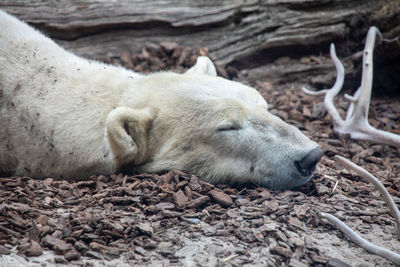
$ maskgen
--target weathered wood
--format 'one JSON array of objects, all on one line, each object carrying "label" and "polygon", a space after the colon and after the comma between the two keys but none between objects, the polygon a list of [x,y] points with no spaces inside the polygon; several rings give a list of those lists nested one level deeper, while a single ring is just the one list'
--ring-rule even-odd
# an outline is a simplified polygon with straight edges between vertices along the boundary
[{"label": "weathered wood", "polygon": [[393,30],[394,25],[399,18],[400,2],[391,0],[272,0],[190,1],[168,0],[146,1],[58,1],[46,0],[22,2],[14,0],[6,0],[0,2],[0,7],[46,32],[64,47],[84,56],[101,60],[112,57],[119,57],[122,51],[127,49],[134,53],[138,52],[148,42],[175,41],[184,46],[200,47],[204,46],[209,47],[211,55],[218,64],[229,64],[241,68],[262,65],[284,55],[297,56],[312,52],[317,53],[320,48],[327,52],[329,42],[347,42],[348,51],[343,52],[348,55],[354,47],[360,46],[367,30],[371,24],[375,24],[385,33]]}]

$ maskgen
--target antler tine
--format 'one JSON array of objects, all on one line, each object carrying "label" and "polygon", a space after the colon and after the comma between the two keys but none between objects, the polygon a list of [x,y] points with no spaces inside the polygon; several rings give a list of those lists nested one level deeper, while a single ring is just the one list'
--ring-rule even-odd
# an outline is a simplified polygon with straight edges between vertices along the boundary
[{"label": "antler tine", "polygon": [[346,120],[347,122],[350,118],[351,114],[353,114],[354,107],[354,103],[358,100],[361,90],[358,90],[361,88],[359,88],[354,95],[355,96],[351,96],[347,94],[345,94],[345,98],[350,101],[350,106],[349,104],[348,110],[346,116]]},{"label": "antler tine", "polygon": [[334,44],[332,43],[330,47],[330,54],[335,66],[337,73],[337,77],[334,86],[329,90],[327,92],[324,99],[324,104],[326,109],[331,116],[333,121],[334,127],[340,127],[344,122],[339,113],[335,107],[333,103],[334,99],[336,96],[341,90],[343,86],[345,76],[345,72],[344,67],[340,60],[338,58],[336,54],[336,52]]},{"label": "antler tine", "polygon": [[395,220],[397,227],[397,234],[399,241],[400,239],[400,212],[395,203],[393,199],[378,178],[377,178],[367,171],[360,167],[355,164],[349,160],[345,158],[335,154],[335,158],[340,164],[345,166],[357,173],[357,174],[365,179],[369,182],[373,184],[375,188],[379,191],[387,205],[391,213]]},{"label": "antler tine", "polygon": [[367,35],[366,42],[363,54],[363,65],[361,85],[353,97],[348,109],[346,119],[344,124],[336,129],[339,133],[350,134],[352,138],[357,139],[383,143],[395,146],[400,146],[400,135],[376,129],[371,126],[368,121],[368,113],[370,102],[372,88],[373,74],[373,52],[377,37],[379,42],[382,38],[380,31],[375,27],[371,27]]},{"label": "antler tine", "polygon": [[[377,246],[368,241],[364,239],[339,219],[331,214],[320,212],[319,216],[327,220],[334,225],[341,231],[352,241],[358,245],[362,248],[373,254],[380,256],[392,262],[397,265],[400,265],[400,254],[394,252],[382,247]],[[355,164],[349,160],[340,156],[336,155],[335,158],[339,163],[352,170],[365,179],[373,184],[376,189],[378,189],[389,208],[396,222],[397,228],[397,235],[400,241],[400,213],[392,198],[383,185],[379,180],[367,171],[360,167]]]},{"label": "antler tine", "polygon": [[392,262],[397,265],[400,265],[400,255],[385,248],[377,246],[368,241],[364,239],[339,219],[333,215],[321,212],[318,214],[323,218],[327,220],[334,225],[341,231],[352,241],[362,248],[371,253],[377,255],[386,259]]},{"label": "antler tine", "polygon": [[368,112],[369,108],[372,89],[373,75],[373,52],[376,40],[377,35],[380,42],[382,37],[379,31],[376,27],[372,26],[369,30],[367,36],[363,54],[362,77],[361,84],[353,97],[355,101],[350,104],[347,117],[351,120],[362,121],[368,124]]},{"label": "antler tine", "polygon": [[396,146],[400,146],[400,135],[376,129],[371,126],[368,122],[368,113],[370,102],[372,88],[373,72],[373,52],[376,40],[381,40],[382,36],[376,27],[371,27],[367,35],[365,47],[363,53],[363,65],[361,86],[358,89],[354,96],[345,96],[350,102],[345,120],[341,118],[333,103],[334,99],[341,89],[343,85],[344,77],[344,67],[336,55],[335,49],[333,43],[331,46],[331,57],[335,65],[337,72],[337,78],[334,86],[330,89],[316,92],[303,88],[303,91],[308,94],[317,95],[325,94],[324,104],[326,109],[332,118],[335,131],[341,134],[348,134],[354,139],[365,140],[373,142],[377,142]]},{"label": "antler tine", "polygon": [[313,91],[308,89],[304,87],[301,88],[306,94],[315,96],[320,95],[325,95],[324,102],[325,107],[327,111],[332,117],[334,126],[337,127],[341,126],[344,122],[333,103],[335,96],[341,91],[344,81],[345,73],[344,66],[338,58],[336,52],[333,42],[330,47],[330,54],[335,66],[337,73],[337,77],[334,86],[330,89],[326,89],[318,91]]},{"label": "antler tine", "polygon": [[304,91],[302,92],[304,92],[309,95],[316,96],[322,95],[326,94],[329,89],[326,89],[318,91],[314,91],[309,89],[305,87],[300,88]]}]

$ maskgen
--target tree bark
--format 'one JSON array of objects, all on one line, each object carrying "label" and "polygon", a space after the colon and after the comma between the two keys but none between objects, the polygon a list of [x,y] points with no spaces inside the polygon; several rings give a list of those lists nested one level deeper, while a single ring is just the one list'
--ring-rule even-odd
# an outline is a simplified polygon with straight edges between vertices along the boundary
[{"label": "tree bark", "polygon": [[42,0],[22,2],[15,0],[0,1],[0,8],[20,18],[46,33],[62,46],[82,56],[103,61],[109,58],[120,57],[122,51],[128,50],[132,53],[137,53],[148,43],[159,43],[165,41],[175,41],[181,45],[195,48],[208,47],[212,58],[217,64],[242,69],[256,68],[254,73],[268,71],[274,75],[274,70],[278,73],[276,78],[298,79],[299,72],[309,75],[320,72],[322,78],[334,69],[329,61],[318,66],[294,66],[290,68],[276,69],[272,64],[276,59],[286,56],[293,58],[328,53],[329,43],[335,42],[340,58],[346,57],[362,49],[364,39],[369,27],[375,25],[383,32],[384,37],[394,38],[400,35],[400,1],[391,0],[252,0],[208,1],[204,0],[192,1],[168,0],[144,1],[66,1]]}]

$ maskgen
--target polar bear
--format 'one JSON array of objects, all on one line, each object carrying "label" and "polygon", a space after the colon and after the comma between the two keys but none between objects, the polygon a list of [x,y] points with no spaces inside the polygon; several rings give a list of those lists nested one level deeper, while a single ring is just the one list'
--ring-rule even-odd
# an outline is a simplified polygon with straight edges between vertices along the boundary
[{"label": "polar bear", "polygon": [[8,175],[73,179],[84,179],[96,174],[110,174],[128,169],[140,172],[159,172],[178,169],[199,174],[204,180],[214,183],[236,183],[253,182],[274,189],[286,189],[300,186],[308,182],[322,153],[318,145],[295,128],[270,113],[266,101],[254,88],[216,76],[215,66],[208,57],[199,57],[196,64],[184,74],[165,72],[143,75],[122,68],[84,59],[64,50],[50,39],[18,19],[0,10],[0,173]]}]

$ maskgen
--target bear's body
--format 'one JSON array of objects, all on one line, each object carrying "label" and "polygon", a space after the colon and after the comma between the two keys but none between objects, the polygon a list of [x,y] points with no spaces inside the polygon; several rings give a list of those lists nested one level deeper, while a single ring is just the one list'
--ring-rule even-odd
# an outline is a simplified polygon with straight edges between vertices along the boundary
[{"label": "bear's body", "polygon": [[255,89],[216,76],[214,67],[209,59],[204,57],[199,58],[198,63],[185,74],[159,73],[145,76],[120,68],[80,58],[66,51],[51,40],[18,19],[0,11],[0,173],[22,176],[83,179],[93,174],[109,174],[119,171],[122,167],[151,172],[175,169],[195,172],[211,182],[239,182],[254,181],[272,188],[288,188],[304,184],[310,177],[311,173],[300,175],[294,163],[309,154],[317,145],[292,126],[288,125],[268,112],[266,102]]},{"label": "bear's body", "polygon": [[[119,104],[121,95],[132,80],[140,76],[124,69],[82,59],[66,51],[27,25],[4,13],[0,13],[0,126],[0,168],[16,175],[24,175],[56,177],[63,175],[67,177],[86,176],[94,172],[109,173],[115,170],[109,155],[104,158],[104,124],[107,114]],[[20,161],[25,158],[30,160]]]}]

